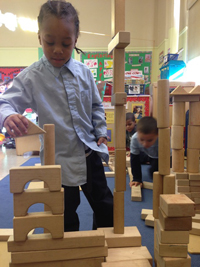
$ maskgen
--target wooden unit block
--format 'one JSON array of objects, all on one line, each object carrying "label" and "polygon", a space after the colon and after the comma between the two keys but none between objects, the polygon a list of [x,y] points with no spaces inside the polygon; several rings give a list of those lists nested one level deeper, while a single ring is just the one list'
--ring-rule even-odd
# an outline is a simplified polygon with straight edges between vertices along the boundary
[{"label": "wooden unit block", "polygon": [[172,121],[172,125],[175,126],[184,126],[185,124],[185,102],[174,102],[173,104]]},{"label": "wooden unit block", "polygon": [[198,181],[199,180],[200,182],[200,173],[189,173],[189,180],[197,180]]},{"label": "wooden unit block", "polygon": [[155,220],[153,216],[153,215],[150,214],[146,216],[145,221],[145,225],[152,227],[154,227],[154,220]]},{"label": "wooden unit block", "polygon": [[185,217],[167,217],[165,213],[159,208],[159,219],[163,229],[167,231],[188,231],[192,229],[192,218],[191,216]]},{"label": "wooden unit block", "polygon": [[193,173],[199,173],[199,150],[197,149],[189,149],[188,147],[187,152],[187,171]]},{"label": "wooden unit block", "polygon": [[100,246],[101,247],[105,245],[105,235],[103,230],[102,229],[98,229],[98,230],[89,231],[71,232],[64,232],[64,235],[62,239],[52,239],[52,237],[50,233],[38,234],[36,234],[28,236],[26,241],[24,242],[15,242],[13,236],[10,236],[9,240],[8,241],[8,251],[13,252],[37,251],[40,250],[53,250],[60,249],[75,248],[96,247]]},{"label": "wooden unit block", "polygon": [[174,102],[179,102],[177,101],[184,102],[182,101],[186,102],[199,101],[199,96],[193,95],[189,95],[190,94],[186,95],[176,95],[175,97],[175,94],[172,98],[173,103]]},{"label": "wooden unit block", "polygon": [[199,125],[200,127],[200,103],[199,101],[197,102],[190,102],[189,107],[189,125]]},{"label": "wooden unit block", "polygon": [[174,149],[182,149],[183,147],[183,143],[184,127],[182,126],[171,126],[171,148]]},{"label": "wooden unit block", "polygon": [[198,222],[192,222],[192,230],[190,230],[190,234],[196,235],[200,236],[200,223]]},{"label": "wooden unit block", "polygon": [[55,165],[55,125],[53,124],[44,124],[44,126],[43,127],[46,132],[46,134],[44,136],[44,165]]},{"label": "wooden unit block", "polygon": [[24,136],[21,138],[15,138],[16,152],[17,156],[22,156],[24,153],[32,151],[40,151],[40,147],[41,145],[39,137],[39,135],[27,135],[29,136]]},{"label": "wooden unit block", "polygon": [[146,189],[150,189],[153,190],[153,182],[151,182],[143,181],[143,186],[142,187]]},{"label": "wooden unit block", "polygon": [[189,186],[189,180],[183,179],[178,179],[180,180],[176,180],[176,185],[179,186]]},{"label": "wooden unit block", "polygon": [[130,32],[120,31],[119,31],[110,42],[108,45],[108,54],[109,54],[115,49],[123,49],[127,47],[130,43]]},{"label": "wooden unit block", "polygon": [[151,209],[142,209],[141,214],[141,219],[144,220],[146,220],[144,219],[148,216],[147,215],[151,214],[149,215],[153,215],[153,210]]},{"label": "wooden unit block", "polygon": [[200,135],[200,126],[194,126],[188,125],[188,143],[187,147],[190,149],[200,149],[200,138],[197,137]]},{"label": "wooden unit block", "polygon": [[190,234],[190,241],[188,247],[188,252],[192,254],[200,254],[200,245],[199,247],[200,241],[200,236],[196,235]]},{"label": "wooden unit block", "polygon": [[120,149],[116,148],[115,151],[115,188],[116,192],[121,191],[126,191],[126,149]]},{"label": "wooden unit block", "polygon": [[112,248],[108,249],[108,255],[106,258],[106,262],[113,262],[127,260],[133,260],[146,259],[150,262],[151,266],[153,262],[152,259],[152,257],[149,252],[147,248],[144,246],[140,246],[142,247],[137,247],[119,248]]},{"label": "wooden unit block", "polygon": [[[115,121],[114,127],[115,129],[115,148],[118,149],[123,149],[125,148],[126,136],[126,131],[118,130],[119,129],[124,129],[126,128],[125,111],[125,106],[116,106],[114,111]],[[122,164],[119,165],[122,166]],[[125,158],[126,160],[126,155]],[[115,166],[116,168],[116,163]]]},{"label": "wooden unit block", "polygon": [[170,94],[170,96],[179,95],[188,95],[188,92],[182,87],[184,86],[178,85]]},{"label": "wooden unit block", "polygon": [[13,236],[13,229],[11,228],[12,229],[4,228],[6,229],[2,228],[4,229],[1,228],[0,231],[0,241],[7,241],[12,234]]},{"label": "wooden unit block", "polygon": [[168,217],[180,217],[193,216],[195,215],[194,208],[194,202],[186,196],[183,194],[176,194],[178,195],[172,194],[167,194],[165,195],[160,195],[160,206],[161,208]]},{"label": "wooden unit block", "polygon": [[165,128],[163,129],[159,129],[158,132],[159,137],[158,142],[158,154],[159,158],[158,165],[158,170],[161,175],[169,175],[170,173],[170,128]]},{"label": "wooden unit block", "polygon": [[11,262],[16,264],[27,263],[39,263],[55,261],[71,260],[78,259],[84,259],[98,257],[106,257],[108,254],[108,248],[106,244],[104,245],[106,246],[98,247],[94,247],[66,249],[46,250],[39,251],[19,252],[12,252],[11,255]]},{"label": "wooden unit block", "polygon": [[163,176],[158,173],[160,172],[154,172],[153,175],[153,215],[155,219],[158,219],[158,211],[160,203],[159,204],[160,198],[160,194],[164,193],[163,192]]},{"label": "wooden unit block", "polygon": [[113,106],[122,105],[126,104],[127,94],[124,92],[118,92],[114,94],[111,96],[111,105]]},{"label": "wooden unit block", "polygon": [[115,172],[111,171],[107,171],[109,172],[105,172],[105,176],[108,178],[113,177],[115,177]]},{"label": "wooden unit block", "polygon": [[[170,126],[169,123],[169,80],[165,79],[164,79],[157,81],[157,86],[158,88],[157,93],[157,97],[159,100],[157,103],[157,124],[158,128],[166,128]],[[160,134],[159,137],[160,139]]]},{"label": "wooden unit block", "polygon": [[62,188],[60,192],[56,191],[57,192],[50,192],[48,188],[44,188],[42,189],[27,189],[22,193],[15,194],[13,195],[14,207],[14,215],[15,217],[24,216],[26,215],[30,206],[36,203],[43,203],[50,207],[52,214],[63,214],[64,212],[64,189]]},{"label": "wooden unit block", "polygon": [[190,192],[190,187],[188,186],[177,186],[177,192],[179,192],[182,193],[180,192],[185,193]]},{"label": "wooden unit block", "polygon": [[27,235],[30,231],[31,230],[35,228],[44,228],[48,230],[52,235],[52,238],[63,238],[64,232],[64,220],[63,215],[52,215],[51,212],[36,212],[34,213],[30,213],[27,215],[23,217],[14,217],[13,221],[14,235],[14,240],[17,241],[25,241],[27,237]]},{"label": "wooden unit block", "polygon": [[200,192],[200,187],[198,186],[190,186],[190,192]]},{"label": "wooden unit block", "polygon": [[44,182],[42,181],[33,180],[35,181],[31,181],[28,186],[27,189],[43,189],[44,187]]},{"label": "wooden unit block", "polygon": [[112,0],[111,5],[111,35],[112,37],[116,35],[119,31],[124,31],[125,29],[125,2],[122,0]]},{"label": "wooden unit block", "polygon": [[199,187],[200,185],[200,180],[189,180],[189,184],[190,186],[194,186]]},{"label": "wooden unit block", "polygon": [[157,232],[158,240],[159,238],[160,243],[169,244],[178,244],[176,243],[183,244],[188,244],[189,242],[189,231],[165,231],[162,227],[159,220],[157,218],[155,221]]},{"label": "wooden unit block", "polygon": [[[114,49],[113,54],[113,86],[114,92],[112,93],[123,92],[124,92],[124,80],[125,62],[125,50],[123,49]],[[118,119],[120,116],[116,118]]]},{"label": "wooden unit block", "polygon": [[50,191],[60,191],[61,187],[61,166],[59,165],[52,165],[50,166],[37,166],[29,167],[31,166],[25,167],[11,168],[10,171],[10,192],[13,193],[22,193],[24,189],[25,184],[30,181],[38,179],[44,181],[48,186]]},{"label": "wooden unit block", "polygon": [[114,233],[117,234],[123,234],[124,232],[124,192],[116,192],[114,189]]},{"label": "wooden unit block", "polygon": [[7,253],[7,242],[0,242],[0,263],[1,267],[5,267],[9,266],[9,263],[11,258],[11,254],[9,253]]},{"label": "wooden unit block", "polygon": [[159,265],[162,267],[191,267],[191,258],[188,254],[187,257],[188,258],[184,258],[168,257],[161,257],[158,253],[157,251],[156,256],[157,260]]},{"label": "wooden unit block", "polygon": [[26,138],[26,136],[35,135],[44,134],[47,132],[41,128],[34,123],[30,120],[28,118],[28,126],[27,133],[22,136],[18,137],[15,138],[21,138],[25,136]]},{"label": "wooden unit block", "polygon": [[189,178],[189,174],[186,172],[177,172],[175,175],[177,180],[182,179],[188,179]]},{"label": "wooden unit block", "polygon": [[132,186],[131,189],[131,200],[134,201],[142,201],[142,196],[141,189],[140,185],[136,186]]},{"label": "wooden unit block", "polygon": [[195,222],[200,223],[200,214],[195,214],[194,218],[193,216],[192,218],[192,222]]},{"label": "wooden unit block", "polygon": [[175,172],[183,172],[184,170],[184,149],[172,149],[172,171]]},{"label": "wooden unit block", "polygon": [[189,91],[190,94],[193,95],[200,95],[200,86],[198,85],[196,86]]},{"label": "wooden unit block", "polygon": [[10,266],[8,267],[69,267],[73,266],[78,267],[101,267],[101,263],[104,262],[104,257],[99,257],[95,258],[81,259],[75,260],[77,259],[72,260],[60,261],[45,262],[35,263],[27,263],[21,264],[23,263],[18,264],[10,263]]},{"label": "wooden unit block", "polygon": [[104,262],[100,265],[103,267],[126,267],[124,266],[129,267],[151,267],[151,266],[150,262],[146,259],[142,259],[138,260],[127,260],[123,261],[109,262]]},{"label": "wooden unit block", "polygon": [[191,192],[192,199],[193,198],[199,198],[200,196],[200,192]]},{"label": "wooden unit block", "polygon": [[175,176],[174,174],[171,174],[163,176],[163,194],[175,194]]},{"label": "wooden unit block", "polygon": [[200,204],[200,198],[194,198],[193,200],[195,203],[196,204]]},{"label": "wooden unit block", "polygon": [[114,229],[112,228],[98,228],[103,230],[105,234],[105,238],[108,246],[108,248],[131,247],[137,247],[141,246],[141,237],[140,232],[139,232],[137,227],[133,226],[131,227],[124,227],[124,233],[122,234],[118,234],[114,233]]}]

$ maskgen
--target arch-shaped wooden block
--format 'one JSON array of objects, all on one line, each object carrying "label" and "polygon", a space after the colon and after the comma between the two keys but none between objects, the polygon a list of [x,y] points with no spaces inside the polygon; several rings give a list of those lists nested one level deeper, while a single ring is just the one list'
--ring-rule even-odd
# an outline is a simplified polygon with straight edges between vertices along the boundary
[{"label": "arch-shaped wooden block", "polygon": [[14,205],[14,216],[16,217],[23,216],[27,215],[28,211],[28,208],[32,205],[38,203],[43,203],[47,205],[50,209],[53,215],[54,214],[63,214],[64,212],[64,190],[62,187],[61,191],[51,192],[50,192],[48,188],[41,188],[39,189],[27,189],[22,193],[16,193],[13,195]]},{"label": "arch-shaped wooden block", "polygon": [[30,181],[39,179],[45,182],[50,191],[60,191],[61,187],[61,166],[59,165],[50,165],[46,166],[39,166],[27,167],[11,168],[10,171],[10,192],[13,193],[22,193],[24,189],[25,184]]},{"label": "arch-shaped wooden block", "polygon": [[64,234],[64,220],[63,215],[52,215],[51,212],[37,212],[35,213],[30,213],[27,215],[23,217],[14,217],[13,221],[14,237],[14,241],[25,241],[29,232],[33,229],[38,228],[42,228],[47,229],[51,234],[53,239],[54,238],[63,238]]}]

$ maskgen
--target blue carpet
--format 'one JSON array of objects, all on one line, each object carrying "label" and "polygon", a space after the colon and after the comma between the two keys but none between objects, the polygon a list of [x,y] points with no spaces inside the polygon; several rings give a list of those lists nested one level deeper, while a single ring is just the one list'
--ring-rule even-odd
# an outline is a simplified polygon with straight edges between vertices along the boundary
[{"label": "blue carpet", "polygon": [[[154,254],[154,229],[145,225],[145,221],[141,219],[141,209],[152,209],[153,205],[152,200],[152,195],[153,191],[148,189],[142,189],[142,202],[135,202],[131,201],[131,190],[129,186],[129,177],[127,174],[126,179],[126,191],[124,197],[125,216],[124,220],[125,222],[125,226],[136,226],[138,229],[142,237],[142,245],[147,247],[153,258]],[[9,176],[8,174],[5,178],[0,181],[0,228],[13,228],[13,195],[10,193]],[[81,203],[77,211],[79,215],[80,223],[80,230],[92,230],[92,219],[93,213],[82,191],[80,192],[81,198]],[[192,261],[191,267],[200,267],[200,255],[190,254]],[[144,181],[152,182],[152,178],[149,178],[148,171],[149,165],[143,165],[142,170]],[[40,157],[36,157],[28,160],[21,166],[33,166],[37,163],[40,163]],[[29,208],[29,212],[41,211],[43,207],[43,204],[36,204]],[[108,185],[113,193],[114,187],[114,178],[107,178]],[[109,169],[105,167],[105,172]],[[29,185],[27,183],[26,187]]]}]

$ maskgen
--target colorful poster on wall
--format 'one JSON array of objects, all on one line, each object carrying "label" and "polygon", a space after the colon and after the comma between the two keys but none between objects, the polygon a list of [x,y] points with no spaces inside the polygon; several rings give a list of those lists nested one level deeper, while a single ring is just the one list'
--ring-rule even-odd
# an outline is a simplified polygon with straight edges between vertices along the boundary
[{"label": "colorful poster on wall", "polygon": [[0,67],[0,84],[1,82],[0,89],[0,93],[2,93],[6,91],[6,90],[12,86],[12,82],[15,76],[16,76],[26,67]]}]

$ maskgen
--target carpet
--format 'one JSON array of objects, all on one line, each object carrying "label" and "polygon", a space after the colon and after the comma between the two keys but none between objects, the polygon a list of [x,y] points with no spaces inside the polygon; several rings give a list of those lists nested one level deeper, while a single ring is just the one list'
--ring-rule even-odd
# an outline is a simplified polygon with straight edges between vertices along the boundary
[{"label": "carpet", "polygon": [[[127,226],[136,226],[138,229],[142,237],[142,245],[147,247],[153,258],[154,254],[154,229],[151,227],[145,225],[145,221],[141,219],[141,209],[152,209],[153,203],[152,204],[153,195],[153,191],[148,189],[142,189],[142,202],[135,202],[131,201],[131,189],[129,186],[129,177],[127,174],[126,179],[126,190],[124,196],[124,208],[125,206],[124,225]],[[9,185],[9,174],[5,178],[0,181],[0,228],[13,228],[13,196],[10,192]],[[80,191],[81,203],[78,208],[77,212],[79,216],[80,222],[80,231],[88,230],[92,230],[92,219],[93,213],[82,191]],[[152,182],[151,177],[150,179],[148,173],[149,165],[142,165],[143,181]],[[200,255],[190,254],[192,260],[191,267],[200,267]],[[40,163],[40,158],[38,157],[29,159],[21,166],[33,166],[37,163]],[[40,204],[36,204],[29,208],[29,212],[41,211],[44,205],[39,203]],[[107,178],[108,185],[113,193],[114,187],[114,178]],[[110,171],[106,166],[104,171]],[[29,185],[27,183],[26,187]]]}]

